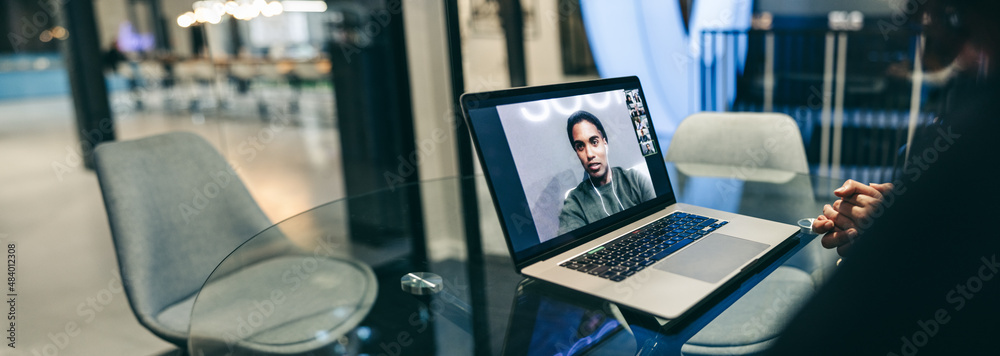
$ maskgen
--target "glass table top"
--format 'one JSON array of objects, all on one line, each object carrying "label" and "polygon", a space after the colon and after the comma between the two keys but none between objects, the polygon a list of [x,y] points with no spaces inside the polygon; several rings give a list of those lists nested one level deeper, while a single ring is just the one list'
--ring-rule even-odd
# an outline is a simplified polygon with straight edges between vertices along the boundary
[{"label": "glass table top", "polygon": [[[734,353],[746,353],[764,349],[778,334],[782,325],[836,267],[837,253],[822,248],[816,236],[803,231],[797,244],[776,261],[700,308],[688,320],[667,322],[587,295],[516,274],[483,176],[434,180],[399,186],[325,204],[273,225],[241,245],[216,268],[194,301],[191,317],[189,350],[192,355],[240,354],[387,355],[518,355]],[[831,191],[843,183],[827,178],[789,172],[669,165],[670,175],[679,202],[791,224],[819,215],[822,205],[836,200]],[[460,188],[474,183],[478,202],[480,241],[467,241]],[[386,210],[386,204],[413,203]]]}]

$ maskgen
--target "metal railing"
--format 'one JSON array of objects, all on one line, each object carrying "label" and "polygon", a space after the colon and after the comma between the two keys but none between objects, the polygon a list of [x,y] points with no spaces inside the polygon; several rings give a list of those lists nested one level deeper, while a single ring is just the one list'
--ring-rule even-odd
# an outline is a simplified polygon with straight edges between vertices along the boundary
[{"label": "metal railing", "polygon": [[699,93],[699,107],[704,111],[782,112],[792,116],[799,125],[813,174],[871,182],[890,181],[902,165],[906,144],[911,141],[915,131],[931,122],[934,116],[936,88],[925,86],[918,50],[921,39],[920,33],[903,31],[887,34],[875,31],[762,30],[736,31],[709,31],[700,34],[699,78],[693,91]]}]

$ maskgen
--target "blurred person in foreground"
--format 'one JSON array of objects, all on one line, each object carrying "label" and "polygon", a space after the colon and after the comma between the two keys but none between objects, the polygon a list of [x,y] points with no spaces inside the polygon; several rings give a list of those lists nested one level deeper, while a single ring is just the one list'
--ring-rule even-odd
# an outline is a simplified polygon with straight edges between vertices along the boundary
[{"label": "blurred person in foreground", "polygon": [[845,257],[835,273],[789,323],[770,352],[774,354],[898,355],[963,354],[999,354],[1000,346],[1000,260],[1000,230],[993,228],[992,219],[1000,213],[1000,139],[1000,129],[1000,56],[1000,0],[906,0],[918,6],[913,16],[924,25],[923,61],[927,72],[947,68],[953,73],[951,88],[937,122],[914,138],[905,167],[895,182],[866,185],[850,180],[834,192],[841,199],[825,207],[822,215],[813,223],[813,230],[825,234],[820,240],[826,248],[835,248]]}]

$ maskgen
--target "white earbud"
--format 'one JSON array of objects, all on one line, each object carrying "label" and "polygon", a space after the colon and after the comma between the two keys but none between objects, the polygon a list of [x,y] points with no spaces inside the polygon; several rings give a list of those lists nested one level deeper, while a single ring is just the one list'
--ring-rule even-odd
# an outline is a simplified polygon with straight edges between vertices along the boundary
[{"label": "white earbud", "polygon": [[[610,216],[610,214],[607,210],[605,205],[603,201],[603,197],[597,189],[592,180],[588,178],[590,180],[592,187],[597,195],[599,200],[606,215]],[[612,191],[622,211],[625,209],[618,196],[615,187],[614,181],[614,177],[612,175],[611,183],[612,187]],[[608,174],[611,174],[611,170],[610,159],[606,157],[607,161],[606,163],[608,167]],[[605,141],[605,147],[606,155],[609,151],[609,145]]]}]

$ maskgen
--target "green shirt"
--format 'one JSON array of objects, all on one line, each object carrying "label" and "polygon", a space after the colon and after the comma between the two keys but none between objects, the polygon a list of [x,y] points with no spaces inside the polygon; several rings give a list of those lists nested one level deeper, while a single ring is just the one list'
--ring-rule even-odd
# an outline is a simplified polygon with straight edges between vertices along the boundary
[{"label": "green shirt", "polygon": [[602,186],[592,186],[589,176],[570,192],[565,200],[559,216],[559,224],[558,235],[561,235],[598,220],[602,219],[655,197],[654,189],[648,177],[633,169],[625,170],[619,167],[612,167],[612,181]]}]

